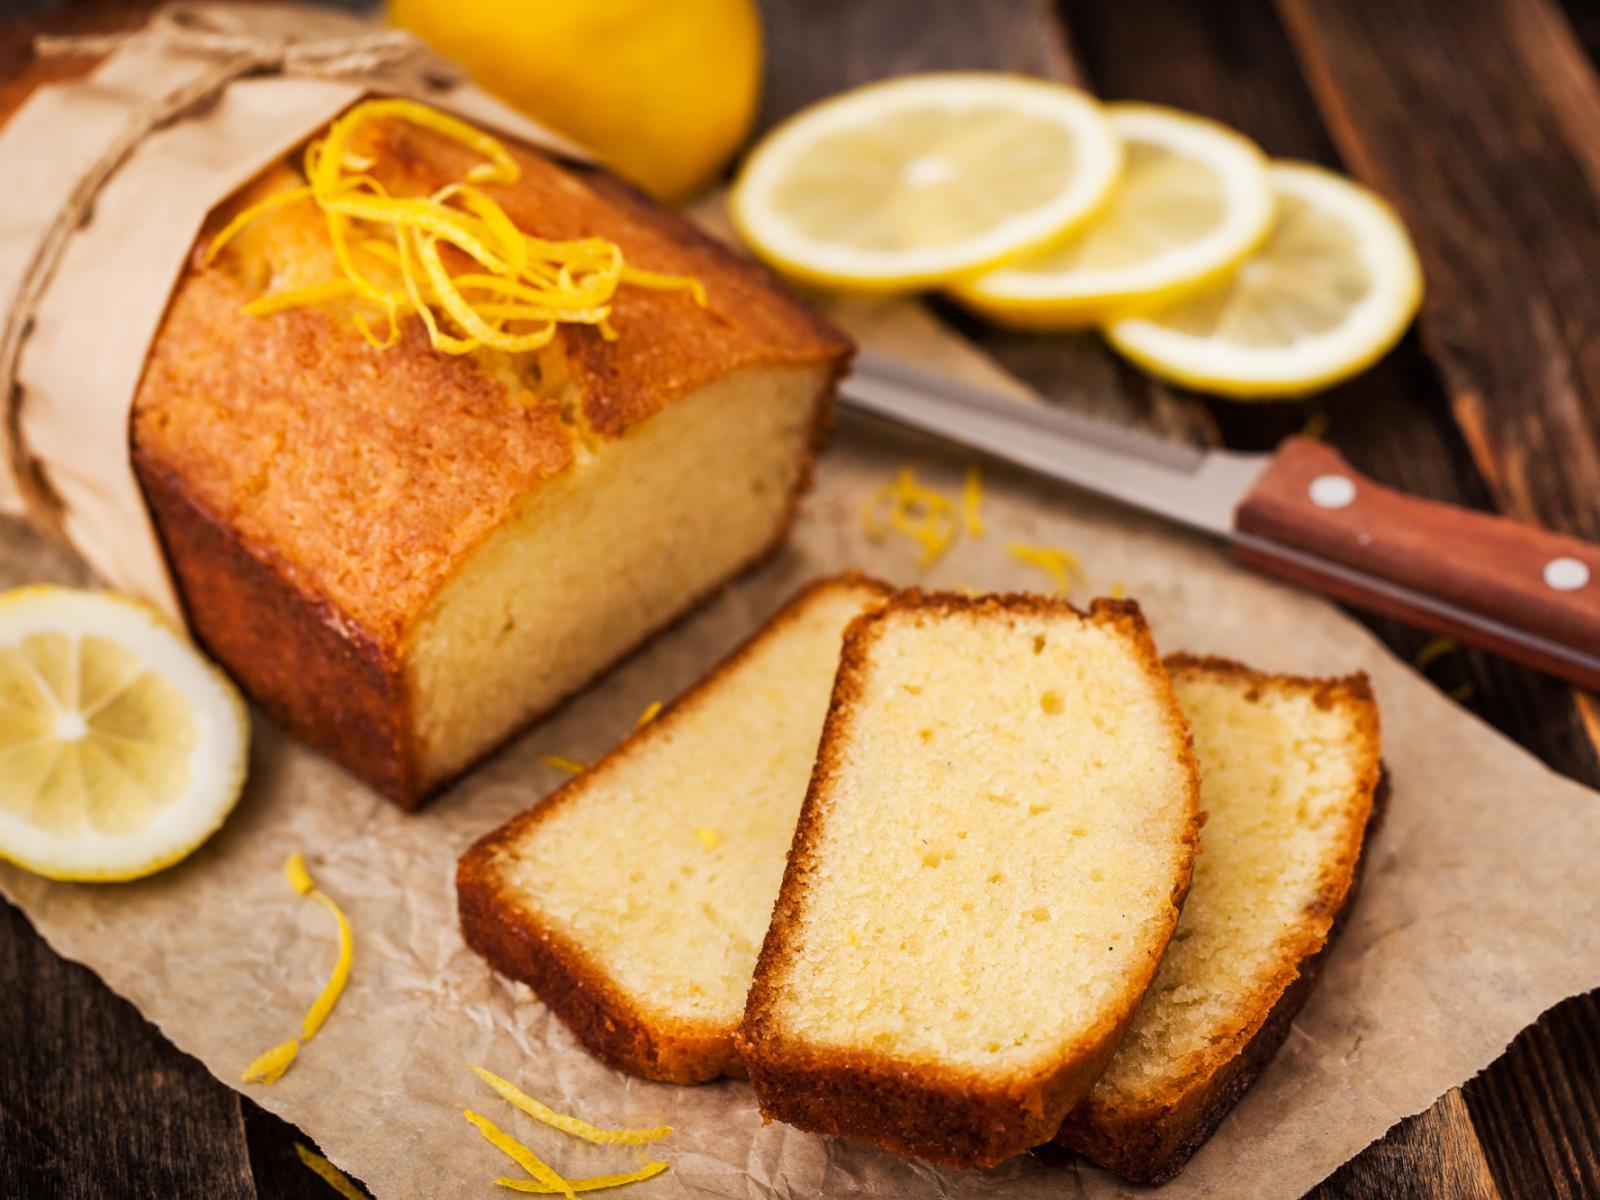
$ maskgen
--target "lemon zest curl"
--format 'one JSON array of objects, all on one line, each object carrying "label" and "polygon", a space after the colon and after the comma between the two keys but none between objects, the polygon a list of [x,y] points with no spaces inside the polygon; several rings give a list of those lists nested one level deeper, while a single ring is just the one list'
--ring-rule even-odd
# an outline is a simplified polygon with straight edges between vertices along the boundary
[{"label": "lemon zest curl", "polygon": [[[307,146],[303,161],[307,184],[275,194],[238,212],[213,238],[203,259],[208,266],[248,224],[290,204],[310,202],[322,210],[340,276],[304,287],[260,297],[245,306],[247,315],[262,316],[334,300],[352,299],[377,308],[387,322],[387,333],[380,338],[366,314],[355,312],[350,318],[367,343],[380,350],[396,344],[402,315],[419,317],[435,350],[459,356],[487,347],[511,353],[533,352],[552,342],[560,325],[590,325],[607,341],[617,338],[610,319],[618,286],[684,291],[702,308],[709,302],[700,280],[629,266],[619,245],[598,236],[556,242],[527,235],[479,184],[511,184],[521,176],[520,166],[500,141],[469,123],[413,100],[378,99],[359,103],[331,124],[325,136]],[[361,127],[380,119],[400,120],[445,135],[483,158],[456,180],[423,197],[394,196],[368,172],[374,160],[351,152],[350,144]]]},{"label": "lemon zest curl", "polygon": [[294,851],[284,864],[285,877],[296,892],[319,903],[334,916],[338,930],[338,956],[330,976],[304,1018],[298,1035],[278,1044],[256,1058],[243,1072],[242,1082],[269,1085],[275,1083],[295,1061],[301,1044],[315,1037],[331,1013],[348,982],[353,959],[353,938],[348,920],[338,904],[316,887],[300,851]]}]

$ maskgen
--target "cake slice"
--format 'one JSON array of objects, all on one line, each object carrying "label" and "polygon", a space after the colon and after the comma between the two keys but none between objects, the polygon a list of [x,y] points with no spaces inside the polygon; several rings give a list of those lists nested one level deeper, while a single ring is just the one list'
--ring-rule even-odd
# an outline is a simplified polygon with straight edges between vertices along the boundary
[{"label": "cake slice", "polygon": [[854,623],[848,635],[819,754],[741,1026],[740,1046],[764,1114],[813,1131],[858,1138],[888,1149],[958,1166],[992,1164],[1049,1138],[1099,1074],[1158,966],[1188,886],[1198,829],[1198,781],[1187,730],[1136,604],[1101,600],[1086,615],[1059,601],[1019,596],[970,599],[912,592]]},{"label": "cake slice", "polygon": [[1314,679],[1264,675],[1223,659],[1170,658],[1171,679],[1194,736],[1207,818],[1190,894],[1157,976],[1106,1071],[1061,1129],[1058,1140],[1133,1182],[1160,1182],[1172,1176],[1216,1127],[1285,1038],[1292,1018],[1308,994],[1319,954],[1352,893],[1364,832],[1380,780],[1379,718],[1366,678]]},{"label": "cake slice", "polygon": [[846,625],[888,596],[888,588],[860,576],[845,576],[813,583],[729,659],[592,769],[470,848],[457,873],[460,914],[467,941],[501,972],[529,983],[592,1052],[617,1068],[653,1079],[687,1084],[743,1071],[733,1040],[814,760]]}]

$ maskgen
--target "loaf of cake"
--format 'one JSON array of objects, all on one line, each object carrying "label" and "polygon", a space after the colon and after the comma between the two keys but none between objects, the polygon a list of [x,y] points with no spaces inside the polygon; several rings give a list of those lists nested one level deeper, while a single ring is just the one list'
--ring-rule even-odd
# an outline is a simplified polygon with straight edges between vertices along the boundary
[{"label": "loaf of cake", "polygon": [[[352,325],[347,302],[301,303],[267,315],[246,315],[245,305],[339,276],[324,214],[310,203],[287,203],[250,222],[210,261],[206,247],[230,216],[304,185],[299,152],[220,210],[201,238],[153,344],[131,420],[132,458],[195,635],[271,715],[408,808],[778,545],[785,535],[850,348],[848,341],[754,266],[599,170],[512,145],[518,179],[480,187],[524,233],[549,240],[597,238],[616,244],[630,266],[693,280],[703,291],[620,286],[605,324],[562,324],[547,347],[441,353],[415,313],[401,317],[393,346],[376,349]],[[473,174],[480,155],[458,141],[397,117],[371,121],[347,150],[374,195],[423,198]]]},{"label": "loaf of cake", "polygon": [[812,767],[847,623],[888,596],[888,589],[863,577],[843,576],[810,585],[733,655],[595,766],[473,846],[461,859],[456,881],[465,939],[499,971],[527,982],[594,1054],[621,1070],[657,1080],[690,1084],[744,1071],[733,1041]]},{"label": "loaf of cake", "polygon": [[1157,969],[1188,887],[1199,823],[1197,774],[1188,732],[1136,604],[1098,600],[1088,614],[1040,597],[964,598],[912,592],[853,622],[848,634],[816,763],[738,1040],[763,1113],[804,1129],[857,1138],[884,1148],[957,1166],[990,1165],[1049,1139],[1098,1076]]},{"label": "loaf of cake", "polygon": [[1351,898],[1364,835],[1381,777],[1378,713],[1366,678],[1313,679],[1261,674],[1232,662],[1181,656],[1168,660],[1173,685],[1192,730],[1201,777],[1201,803],[1207,815],[1190,893],[1158,974],[1104,1073],[1060,1130],[1058,1141],[1134,1182],[1159,1183],[1175,1174],[1230,1110],[1286,1037],[1291,1020],[1306,998],[1331,929]]}]

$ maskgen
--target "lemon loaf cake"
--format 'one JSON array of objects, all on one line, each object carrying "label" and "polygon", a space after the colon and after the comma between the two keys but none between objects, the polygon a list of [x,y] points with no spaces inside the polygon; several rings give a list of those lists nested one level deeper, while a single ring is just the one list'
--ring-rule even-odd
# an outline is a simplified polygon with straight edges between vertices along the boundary
[{"label": "lemon loaf cake", "polygon": [[1201,803],[1207,814],[1191,889],[1162,966],[1106,1070],[1060,1131],[1059,1141],[1132,1181],[1159,1182],[1171,1177],[1218,1124],[1279,1046],[1313,979],[1315,962],[1352,890],[1366,826],[1380,782],[1378,713],[1365,677],[1311,679],[1264,675],[1225,660],[1177,657],[1168,661],[1174,688],[1192,730],[1201,774]]},{"label": "lemon loaf cake", "polygon": [[604,760],[467,851],[457,872],[460,914],[467,941],[501,972],[528,982],[592,1052],[620,1069],[658,1080],[689,1084],[743,1071],[733,1041],[812,767],[847,623],[888,596],[888,589],[860,576],[844,576],[809,586],[738,651]]},{"label": "lemon loaf cake", "polygon": [[738,1041],[763,1111],[767,1117],[957,1166],[992,1164],[1050,1138],[1099,1073],[1155,972],[1188,885],[1197,838],[1198,782],[1189,736],[1137,605],[1100,599],[1086,615],[1063,602],[1027,596],[968,598],[912,592],[857,620],[848,632],[824,734],[777,903],[751,988]]},{"label": "lemon loaf cake", "polygon": [[[133,460],[191,622],[201,641],[273,715],[408,808],[774,547],[784,536],[850,345],[767,274],[600,171],[510,145],[518,179],[478,186],[523,233],[548,240],[601,238],[619,247],[629,266],[698,281],[705,304],[689,290],[619,285],[605,323],[563,323],[543,348],[442,353],[417,312],[401,318],[392,346],[376,349],[352,325],[349,300],[301,301],[267,315],[245,315],[245,304],[294,295],[341,274],[324,215],[313,203],[286,203],[252,221],[210,261],[204,251],[227,221],[257,203],[306,191],[298,160],[277,167],[213,217],[155,338],[132,418]],[[471,177],[482,156],[458,141],[394,116],[368,122],[348,146],[357,186],[383,198],[438,197]]]}]

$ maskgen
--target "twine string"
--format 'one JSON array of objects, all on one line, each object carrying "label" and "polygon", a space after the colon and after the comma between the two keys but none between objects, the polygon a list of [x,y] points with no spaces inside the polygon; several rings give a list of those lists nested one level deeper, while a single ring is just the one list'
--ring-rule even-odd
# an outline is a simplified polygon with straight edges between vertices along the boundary
[{"label": "twine string", "polygon": [[205,5],[175,4],[161,10],[141,29],[108,35],[39,36],[33,46],[39,57],[104,55],[131,44],[186,53],[214,60],[204,73],[132,110],[124,127],[82,175],[30,256],[0,335],[0,400],[4,407],[5,458],[32,523],[64,540],[62,505],[26,444],[22,428],[21,354],[38,308],[73,235],[86,221],[101,190],[146,138],[175,122],[213,106],[231,82],[247,76],[273,75],[338,81],[407,72],[423,90],[445,86],[459,78],[410,33],[393,29],[303,39],[270,37],[219,27]]}]

